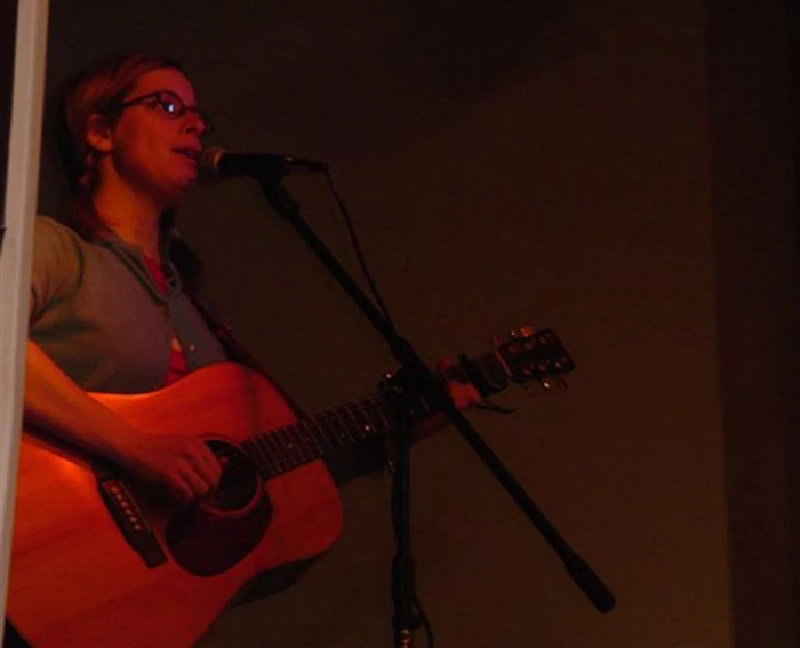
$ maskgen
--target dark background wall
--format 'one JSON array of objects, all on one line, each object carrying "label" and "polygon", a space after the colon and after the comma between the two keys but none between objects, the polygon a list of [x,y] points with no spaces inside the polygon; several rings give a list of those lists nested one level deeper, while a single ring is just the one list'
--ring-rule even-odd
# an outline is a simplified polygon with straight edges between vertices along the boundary
[{"label": "dark background wall", "polygon": [[800,461],[797,442],[798,418],[797,400],[798,368],[797,343],[791,341],[797,330],[797,237],[791,231],[792,195],[792,147],[791,58],[786,36],[794,30],[777,3],[757,8],[712,2],[709,23],[709,44],[712,148],[712,189],[715,283],[723,431],[725,436],[731,578],[731,601],[738,645],[789,645],[798,618],[797,577],[797,478]]},{"label": "dark background wall", "polygon": [[[518,410],[512,418],[470,413],[475,425],[574,547],[593,565],[618,596],[618,608],[600,616],[576,588],[546,545],[457,434],[451,431],[418,445],[414,454],[413,541],[420,593],[441,645],[654,648],[793,647],[797,527],[790,495],[798,460],[790,452],[797,423],[797,232],[793,216],[788,7],[780,2],[568,1],[276,3],[125,3],[52,1],[47,87],[99,55],[135,47],[169,53],[185,61],[203,104],[220,126],[213,142],[229,148],[282,152],[327,160],[352,213],[367,258],[399,327],[426,358],[488,349],[491,336],[521,324],[555,327],[579,365],[567,391],[531,399],[515,388],[498,400]],[[308,410],[322,409],[367,392],[393,363],[380,341],[287,225],[267,209],[258,190],[244,180],[199,189],[182,211],[181,229],[207,262],[210,292],[249,348]],[[364,479],[343,488],[346,532],[335,549],[290,592],[225,613],[202,646],[389,646],[391,537],[387,480]],[[294,177],[286,182],[310,222],[354,272],[357,264],[330,196],[320,179]],[[42,176],[41,212],[59,210],[57,175],[46,156]]]}]

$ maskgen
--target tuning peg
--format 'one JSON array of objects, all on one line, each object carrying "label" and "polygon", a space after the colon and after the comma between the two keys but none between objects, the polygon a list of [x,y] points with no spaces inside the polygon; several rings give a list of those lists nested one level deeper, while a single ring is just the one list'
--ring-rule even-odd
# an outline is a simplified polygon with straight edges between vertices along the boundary
[{"label": "tuning peg", "polygon": [[504,336],[500,335],[496,335],[492,337],[492,342],[493,346],[498,347],[502,346],[507,343],[507,338]]},{"label": "tuning peg", "polygon": [[386,372],[378,383],[378,389],[382,391],[387,391],[396,390],[397,386],[395,380],[395,375],[390,372]]},{"label": "tuning peg", "polygon": [[512,329],[510,332],[510,336],[515,339],[530,337],[534,335],[536,331],[534,327],[530,326],[523,326],[516,329]]},{"label": "tuning peg", "polygon": [[560,377],[547,377],[540,380],[539,382],[543,390],[547,392],[551,391],[555,389],[562,390],[566,390],[568,386],[567,382],[564,378],[559,376]]}]

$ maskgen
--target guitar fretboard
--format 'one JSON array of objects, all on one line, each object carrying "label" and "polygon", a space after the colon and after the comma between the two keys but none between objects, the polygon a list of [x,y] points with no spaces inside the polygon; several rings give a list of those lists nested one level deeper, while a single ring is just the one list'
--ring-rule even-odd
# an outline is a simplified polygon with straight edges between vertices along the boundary
[{"label": "guitar fretboard", "polygon": [[397,415],[384,396],[376,395],[300,420],[293,424],[267,433],[259,434],[241,445],[255,463],[264,478],[275,477],[314,460],[332,457],[348,448],[360,440],[376,435],[388,434],[397,420]]},{"label": "guitar fretboard", "polygon": [[[254,463],[264,478],[275,477],[318,459],[331,458],[347,449],[357,442],[378,435],[387,435],[398,425],[400,414],[399,406],[392,394],[381,392],[300,420],[288,426],[257,435],[242,444],[242,448]],[[484,396],[501,391],[507,385],[507,377],[503,366],[494,353],[490,353],[469,361],[469,370],[462,364],[439,375],[441,379],[453,379],[472,382]],[[415,398],[410,411],[414,420],[419,420],[434,410],[425,398]]]}]

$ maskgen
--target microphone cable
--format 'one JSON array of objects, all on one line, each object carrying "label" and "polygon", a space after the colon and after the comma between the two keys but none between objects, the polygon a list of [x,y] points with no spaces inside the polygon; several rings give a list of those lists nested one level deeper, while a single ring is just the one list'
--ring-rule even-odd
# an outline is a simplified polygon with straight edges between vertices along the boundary
[{"label": "microphone cable", "polygon": [[[353,248],[356,254],[361,270],[382,313],[391,329],[395,330],[391,315],[374,280],[367,264],[356,232],[346,206],[337,189],[330,172],[327,168],[324,172],[331,192],[335,200],[348,230]],[[425,633],[427,648],[434,648],[434,636],[432,626],[421,604],[416,588],[416,579],[412,578],[412,587],[411,596],[415,609],[415,620],[421,624]],[[392,509],[393,526],[397,537],[397,508],[393,501]],[[397,494],[393,490],[393,500],[396,500]]]},{"label": "microphone cable", "polygon": [[342,216],[349,233],[351,242],[357,257],[361,270],[378,305],[384,317],[392,330],[395,330],[394,324],[391,315],[373,278],[367,264],[357,235],[348,211],[345,204],[338,191],[330,171],[326,170],[324,173],[327,179],[328,185]]}]

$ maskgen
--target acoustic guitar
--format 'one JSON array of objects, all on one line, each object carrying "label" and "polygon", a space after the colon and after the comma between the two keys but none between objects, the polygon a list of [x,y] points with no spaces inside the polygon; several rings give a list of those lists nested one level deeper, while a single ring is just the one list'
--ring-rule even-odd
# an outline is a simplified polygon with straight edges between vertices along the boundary
[{"label": "acoustic guitar", "polygon": [[[203,503],[179,507],[168,496],[60,443],[37,430],[23,429],[20,451],[7,609],[8,619],[34,648],[181,647],[193,645],[237,595],[256,577],[279,567],[319,556],[332,546],[342,532],[342,513],[338,490],[325,463],[356,441],[390,434],[398,421],[400,402],[391,381],[369,397],[299,420],[275,386],[258,373],[234,363],[221,363],[198,370],[160,391],[134,395],[90,394],[136,427],[152,434],[168,432],[194,435],[205,440],[225,468],[217,488]],[[440,377],[471,381],[484,396],[503,390],[509,383],[550,385],[563,379],[576,366],[553,331],[525,329],[499,341],[487,355],[463,361]],[[418,417],[430,409],[421,399],[413,403]]]}]

